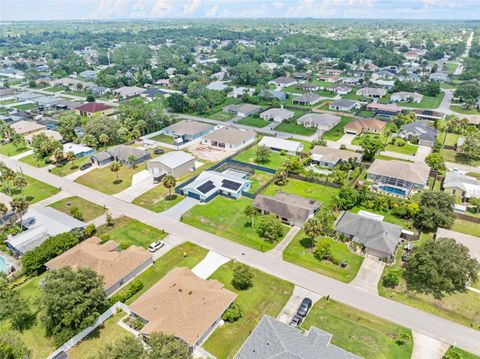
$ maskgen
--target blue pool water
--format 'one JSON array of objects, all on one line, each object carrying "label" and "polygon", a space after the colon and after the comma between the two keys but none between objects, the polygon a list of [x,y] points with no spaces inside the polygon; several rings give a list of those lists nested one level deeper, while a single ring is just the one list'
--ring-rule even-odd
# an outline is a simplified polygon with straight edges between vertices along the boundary
[{"label": "blue pool water", "polygon": [[406,191],[394,187],[386,186],[380,186],[380,189],[384,191],[392,194],[404,196],[406,195]]},{"label": "blue pool water", "polygon": [[7,263],[5,259],[1,255],[0,258],[0,272],[5,272],[7,269]]}]

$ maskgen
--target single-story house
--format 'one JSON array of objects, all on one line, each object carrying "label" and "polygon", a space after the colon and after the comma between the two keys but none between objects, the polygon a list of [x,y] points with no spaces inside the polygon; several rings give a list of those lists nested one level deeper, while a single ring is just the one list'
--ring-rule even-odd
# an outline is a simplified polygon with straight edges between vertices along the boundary
[{"label": "single-story house", "polygon": [[285,151],[286,154],[294,156],[295,155],[303,150],[303,143],[295,141],[278,138],[276,137],[264,136],[257,145],[260,146],[264,146],[269,148],[275,152],[280,152]]},{"label": "single-story house", "polygon": [[424,96],[416,92],[410,92],[400,91],[402,92],[397,92],[392,94],[390,99],[393,103],[402,102],[407,102],[420,103]]},{"label": "single-story house", "polygon": [[90,88],[90,91],[93,96],[102,96],[112,92],[110,88],[101,86],[95,86]]},{"label": "single-story house", "polygon": [[399,132],[399,136],[409,141],[413,140],[414,138],[418,138],[418,144],[420,145],[432,147],[434,145],[438,132],[434,127],[430,126],[426,120],[418,120],[413,122],[406,124],[401,127]]},{"label": "single-story house", "polygon": [[52,236],[62,233],[68,232],[81,229],[87,224],[78,220],[62,212],[50,207],[38,207],[29,209],[26,214],[22,217],[22,226],[25,230],[14,236],[10,236],[5,242],[8,248],[12,250],[16,254],[20,256],[42,244],[47,239]]},{"label": "single-story house", "polygon": [[16,94],[17,90],[16,88],[4,87],[0,87],[0,98],[9,97],[13,96]]},{"label": "single-story house", "polygon": [[293,85],[297,83],[297,80],[289,77],[285,77],[283,76],[275,79],[270,82],[271,83],[275,84],[278,87],[282,89],[289,86]]},{"label": "single-story house", "polygon": [[430,169],[426,164],[418,162],[416,163],[394,160],[382,160],[376,159],[367,171],[367,180],[372,181],[374,189],[390,194],[397,195],[403,197],[407,197],[414,193],[423,191],[427,187]]},{"label": "single-story house", "polygon": [[35,103],[40,107],[44,109],[46,109],[54,107],[58,105],[62,100],[61,98],[52,96],[42,96],[36,98],[32,100],[31,101]]},{"label": "single-story house", "polygon": [[354,85],[352,86],[359,84],[361,81],[362,77],[356,76],[354,77],[342,77],[340,78],[340,82],[341,82],[348,85]]},{"label": "single-story house", "polygon": [[27,142],[27,143],[31,144],[33,139],[33,137],[38,135],[43,134],[48,137],[48,138],[53,140],[62,141],[63,137],[62,136],[59,132],[53,130],[45,129],[40,131],[26,135],[24,137]]},{"label": "single-story house", "polygon": [[301,90],[309,92],[314,92],[319,90],[320,89],[319,85],[310,83],[299,83],[301,84],[297,84],[296,87]]},{"label": "single-story house", "polygon": [[349,123],[344,126],[344,133],[349,134],[359,135],[363,133],[381,133],[386,126],[386,122],[380,120],[374,119],[354,119]]},{"label": "single-story house", "polygon": [[153,174],[154,178],[160,178],[166,175],[171,175],[177,178],[181,177],[195,170],[195,158],[191,154],[181,151],[171,151],[155,158],[149,161],[147,165],[149,171]]},{"label": "single-story house", "polygon": [[345,212],[336,225],[335,229],[337,233],[342,234],[348,237],[354,242],[364,246],[367,254],[373,255],[382,259],[390,259],[394,258],[396,249],[399,243],[402,232],[402,227],[382,221],[376,218],[373,218],[350,212]]},{"label": "single-story house", "polygon": [[297,123],[306,127],[316,128],[323,131],[327,131],[331,129],[335,126],[341,121],[341,117],[339,116],[328,113],[308,113],[297,119]]},{"label": "single-story house", "polygon": [[354,109],[358,109],[362,106],[359,103],[353,100],[345,99],[340,99],[333,102],[329,105],[329,109],[331,110],[348,112]]},{"label": "single-story house", "polygon": [[411,110],[415,115],[416,119],[423,120],[429,120],[434,121],[439,119],[443,119],[446,115],[442,112],[422,109],[413,109]]},{"label": "single-story house", "polygon": [[[136,165],[149,159],[150,157],[150,152],[125,145],[121,144],[121,145],[114,146],[104,151],[98,152],[90,157],[91,161],[99,166],[103,166],[115,161],[119,162],[124,165],[131,166]],[[134,159],[132,163],[131,161],[132,155]]]},{"label": "single-story house", "polygon": [[112,91],[114,95],[122,99],[127,99],[138,96],[144,92],[147,91],[145,90],[147,89],[134,86],[133,87],[125,86],[120,88],[119,88]]},{"label": "single-story house", "polygon": [[365,87],[358,90],[357,89],[356,95],[358,96],[372,98],[377,99],[382,97],[386,95],[387,94],[387,90],[380,88]]},{"label": "single-story house", "polygon": [[92,82],[88,82],[72,78],[71,78],[65,77],[67,78],[63,78],[52,81],[53,86],[62,86],[70,88],[70,89],[75,91],[81,89],[86,90],[95,86],[97,86]]},{"label": "single-story house", "polygon": [[272,120],[276,122],[282,122],[290,119],[294,116],[294,112],[292,111],[287,110],[283,108],[270,108],[260,114],[260,117],[265,120]]},{"label": "single-story house", "polygon": [[96,81],[97,77],[97,71],[91,70],[86,70],[84,71],[79,73],[79,77],[80,76],[85,79],[89,81]]},{"label": "single-story house", "polygon": [[70,267],[74,270],[81,268],[88,268],[94,271],[99,275],[103,277],[104,288],[107,295],[111,295],[128,283],[147,268],[153,264],[152,255],[142,247],[136,246],[130,246],[124,250],[120,250],[119,246],[115,241],[111,240],[104,243],[98,237],[93,237],[83,241],[67,251],[51,260],[44,265],[49,269],[53,270]]},{"label": "single-story house", "polygon": [[237,149],[245,146],[249,144],[254,142],[256,137],[255,131],[247,129],[242,129],[231,126],[222,127],[207,135],[202,138],[202,143],[212,147],[226,149]]},{"label": "single-story house", "polygon": [[114,107],[98,102],[90,102],[84,104],[80,106],[75,109],[75,113],[79,115],[84,116],[91,117],[96,114],[105,115],[110,115],[114,113]]},{"label": "single-story house", "polygon": [[276,90],[262,90],[259,94],[260,97],[276,98],[277,99],[280,101],[284,101],[287,99],[287,95],[285,92]]},{"label": "single-story house", "polygon": [[447,73],[441,72],[434,72],[436,73],[431,73],[429,76],[429,80],[433,82],[442,82],[444,83],[449,81],[449,76]]},{"label": "single-story house", "polygon": [[348,86],[344,86],[338,85],[340,86],[334,86],[328,89],[329,90],[333,92],[338,95],[346,95],[352,91],[352,88]]},{"label": "single-story house", "polygon": [[397,115],[402,112],[401,108],[395,104],[383,104],[375,102],[370,102],[366,107],[367,110],[375,112],[375,114],[379,115],[388,116],[393,116]]},{"label": "single-story house", "polygon": [[139,332],[144,336],[160,332],[173,335],[181,339],[188,345],[192,347],[201,344],[216,327],[225,311],[237,297],[235,293],[223,288],[223,284],[216,280],[205,280],[195,275],[190,269],[183,267],[178,267],[173,269],[129,306],[132,316],[141,320],[145,325]]},{"label": "single-story house", "polygon": [[330,168],[334,168],[340,161],[347,161],[352,159],[356,162],[360,162],[362,158],[362,154],[346,150],[325,147],[316,145],[311,152],[311,157],[312,163]]},{"label": "single-story house", "polygon": [[16,133],[23,136],[34,134],[46,129],[46,126],[40,124],[35,122],[25,120],[21,120],[11,124],[10,128]]},{"label": "single-story house", "polygon": [[339,74],[320,74],[316,76],[319,81],[322,81],[330,83],[335,83],[339,81],[340,79],[340,78]]},{"label": "single-story house", "polygon": [[35,98],[41,97],[42,95],[40,94],[28,91],[26,91],[24,92],[16,93],[15,98],[20,101],[25,101],[32,100]]},{"label": "single-story house", "polygon": [[471,198],[480,198],[480,180],[473,177],[462,174],[458,172],[447,172],[442,185],[445,192],[455,196],[463,201],[467,201]]},{"label": "single-story house", "polygon": [[155,84],[161,86],[169,88],[171,87],[171,83],[169,79],[160,79],[156,81]]},{"label": "single-story house", "polygon": [[278,217],[282,222],[292,226],[302,227],[304,223],[315,215],[320,208],[321,203],[317,201],[303,197],[279,191],[274,196],[260,195],[256,195],[253,206],[263,214],[272,214]]},{"label": "single-story house", "polygon": [[191,120],[182,120],[163,129],[163,133],[166,135],[171,136],[177,139],[177,143],[188,142],[192,141],[205,135],[213,131],[215,127],[214,125],[202,122]]},{"label": "single-story house", "polygon": [[312,93],[308,92],[310,93],[305,93],[305,94],[295,98],[294,97],[292,101],[294,105],[309,106],[313,105],[317,103],[322,99],[319,95]]},{"label": "single-story house", "polygon": [[474,258],[480,261],[480,238],[470,235],[438,227],[435,239],[444,238],[451,238],[467,247],[470,251],[470,257]]},{"label": "single-story house", "polygon": [[215,81],[211,83],[210,82],[207,86],[207,89],[211,90],[222,91],[229,87],[224,83],[219,81]]},{"label": "single-story house", "polygon": [[74,144],[76,143],[68,142],[70,143],[65,143],[63,146],[63,153],[65,154],[71,152],[73,152],[75,156],[77,159],[92,155],[95,153],[95,149],[94,149],[90,147],[79,144]]},{"label": "single-story house", "polygon": [[234,114],[235,116],[242,117],[247,117],[251,115],[260,111],[260,106],[246,103],[244,104],[236,104],[228,105],[223,108],[223,112]]},{"label": "single-story house", "polygon": [[231,176],[224,173],[212,171],[204,171],[192,182],[185,186],[181,189],[184,195],[193,198],[197,199],[203,202],[208,202],[219,194],[231,198],[237,199],[241,197],[242,193],[248,191],[251,185],[251,182],[237,176]]},{"label": "single-story house", "polygon": [[227,97],[237,98],[241,97],[246,94],[252,97],[255,91],[255,88],[251,87],[233,86],[231,92],[228,93]]}]

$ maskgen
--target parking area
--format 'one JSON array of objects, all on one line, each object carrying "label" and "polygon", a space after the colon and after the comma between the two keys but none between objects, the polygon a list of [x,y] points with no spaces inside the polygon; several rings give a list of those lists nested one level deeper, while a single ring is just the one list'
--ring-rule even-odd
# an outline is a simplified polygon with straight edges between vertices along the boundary
[{"label": "parking area", "polygon": [[192,146],[187,149],[186,150],[196,157],[200,159],[205,160],[211,162],[218,162],[231,155],[236,151],[230,150],[210,147],[199,143]]},{"label": "parking area", "polygon": [[292,319],[295,315],[301,303],[304,298],[310,298],[312,301],[312,307],[322,296],[319,294],[298,286],[295,286],[294,290],[291,296],[279,315],[277,317],[278,320],[284,323],[289,324]]},{"label": "parking area", "polygon": [[178,221],[184,213],[188,211],[195,206],[200,203],[199,200],[189,197],[185,197],[185,198],[175,205],[167,210],[162,212],[161,215],[165,216]]},{"label": "parking area", "polygon": [[375,294],[378,294],[378,283],[380,279],[384,269],[385,263],[379,260],[376,256],[366,255],[358,272],[357,275],[351,283],[353,285],[357,287],[368,291]]}]

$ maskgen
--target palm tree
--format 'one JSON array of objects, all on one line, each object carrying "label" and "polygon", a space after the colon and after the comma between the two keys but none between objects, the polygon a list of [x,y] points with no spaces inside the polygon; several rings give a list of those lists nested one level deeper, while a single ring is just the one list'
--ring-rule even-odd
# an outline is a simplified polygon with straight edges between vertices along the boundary
[{"label": "palm tree", "polygon": [[59,162],[63,157],[63,152],[62,148],[58,147],[60,148],[56,148],[53,153],[53,157],[55,158],[55,162]]},{"label": "palm tree", "polygon": [[163,183],[164,187],[169,190],[169,199],[173,198],[172,197],[171,191],[176,185],[176,179],[174,176],[170,175],[169,175],[164,178]]},{"label": "palm tree", "polygon": [[27,201],[25,197],[19,196],[15,197],[15,199],[14,197],[10,203],[12,210],[14,213],[13,219],[14,223],[24,215],[27,211],[29,206],[29,202]]},{"label": "palm tree", "polygon": [[18,175],[14,178],[13,183],[14,187],[15,187],[21,191],[22,189],[26,187],[28,183],[27,182],[25,178],[21,176]]},{"label": "palm tree", "polygon": [[6,204],[4,203],[0,203],[0,217],[2,217],[8,212],[8,208]]},{"label": "palm tree", "polygon": [[245,207],[244,212],[245,215],[251,218],[251,222],[252,228],[254,225],[254,221],[255,217],[257,214],[258,213],[256,208],[251,204],[249,204],[249,205]]},{"label": "palm tree", "polygon": [[6,166],[2,163],[2,164],[0,168],[0,180],[3,184],[5,188],[6,188],[9,195],[11,195],[10,184],[10,183],[15,177],[15,172]]},{"label": "palm tree", "polygon": [[134,155],[130,155],[128,158],[128,162],[131,164],[133,169],[135,169],[135,163],[136,157]]},{"label": "palm tree", "polygon": [[66,153],[65,158],[67,161],[72,162],[72,164],[71,168],[73,168],[75,167],[75,163],[76,157],[74,153],[75,152],[70,151]]},{"label": "palm tree", "polygon": [[10,125],[4,122],[1,122],[0,125],[0,137],[1,137],[6,140],[10,141],[10,139],[14,136],[15,132],[10,126]]},{"label": "palm tree", "polygon": [[122,165],[118,161],[114,161],[111,165],[110,170],[116,174],[116,180],[115,182],[117,185],[120,181],[118,175],[118,173]]},{"label": "palm tree", "polygon": [[99,137],[99,142],[102,143],[105,147],[105,149],[107,145],[110,141],[110,140],[108,135],[103,133]]},{"label": "palm tree", "polygon": [[27,143],[24,137],[16,133],[14,133],[10,140],[14,147],[18,149],[19,148],[25,148],[27,144]]}]

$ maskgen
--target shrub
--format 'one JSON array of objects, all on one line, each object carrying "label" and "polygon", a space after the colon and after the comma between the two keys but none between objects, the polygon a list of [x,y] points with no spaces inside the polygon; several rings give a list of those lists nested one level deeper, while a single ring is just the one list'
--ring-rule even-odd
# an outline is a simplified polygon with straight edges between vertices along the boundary
[{"label": "shrub", "polygon": [[258,235],[266,240],[271,242],[276,241],[283,236],[283,229],[280,220],[272,215],[265,215],[260,218],[257,225],[257,231]]},{"label": "shrub", "polygon": [[317,241],[316,246],[314,252],[314,256],[319,260],[326,260],[331,259],[331,251],[330,244],[328,241],[324,240],[321,240]]},{"label": "shrub", "polygon": [[96,228],[94,224],[90,224],[86,226],[83,231],[86,238],[90,238],[92,236],[96,233]]},{"label": "shrub", "polygon": [[122,250],[126,250],[130,245],[130,244],[124,241],[120,243],[119,248]]},{"label": "shrub", "polygon": [[112,305],[116,303],[116,302],[120,302],[124,303],[134,295],[144,288],[144,284],[139,279],[135,279],[125,288],[124,288],[113,295],[110,299],[110,304]]},{"label": "shrub", "polygon": [[243,316],[243,312],[241,307],[237,302],[233,302],[229,307],[224,313],[221,318],[226,322],[232,323],[236,321],[242,317]]},{"label": "shrub", "polygon": [[449,350],[443,357],[443,359],[462,359],[465,357],[462,354],[456,351],[453,351]]},{"label": "shrub", "polygon": [[391,288],[395,288],[399,284],[401,276],[401,270],[399,269],[389,269],[386,274],[383,278],[382,281],[382,285],[385,287]]},{"label": "shrub", "polygon": [[403,331],[397,331],[399,332],[395,333],[394,339],[396,344],[400,346],[401,345],[405,345],[410,339],[410,335],[407,333]]},{"label": "shrub", "polygon": [[74,218],[79,220],[83,220],[83,214],[79,208],[75,206],[70,209],[70,213]]},{"label": "shrub", "polygon": [[110,240],[110,235],[106,233],[105,233],[100,236],[100,240],[101,244],[103,244]]},{"label": "shrub", "polygon": [[241,263],[237,263],[234,268],[233,271],[232,285],[237,289],[244,290],[250,288],[253,284],[253,279],[254,275],[251,269],[246,265]]}]

